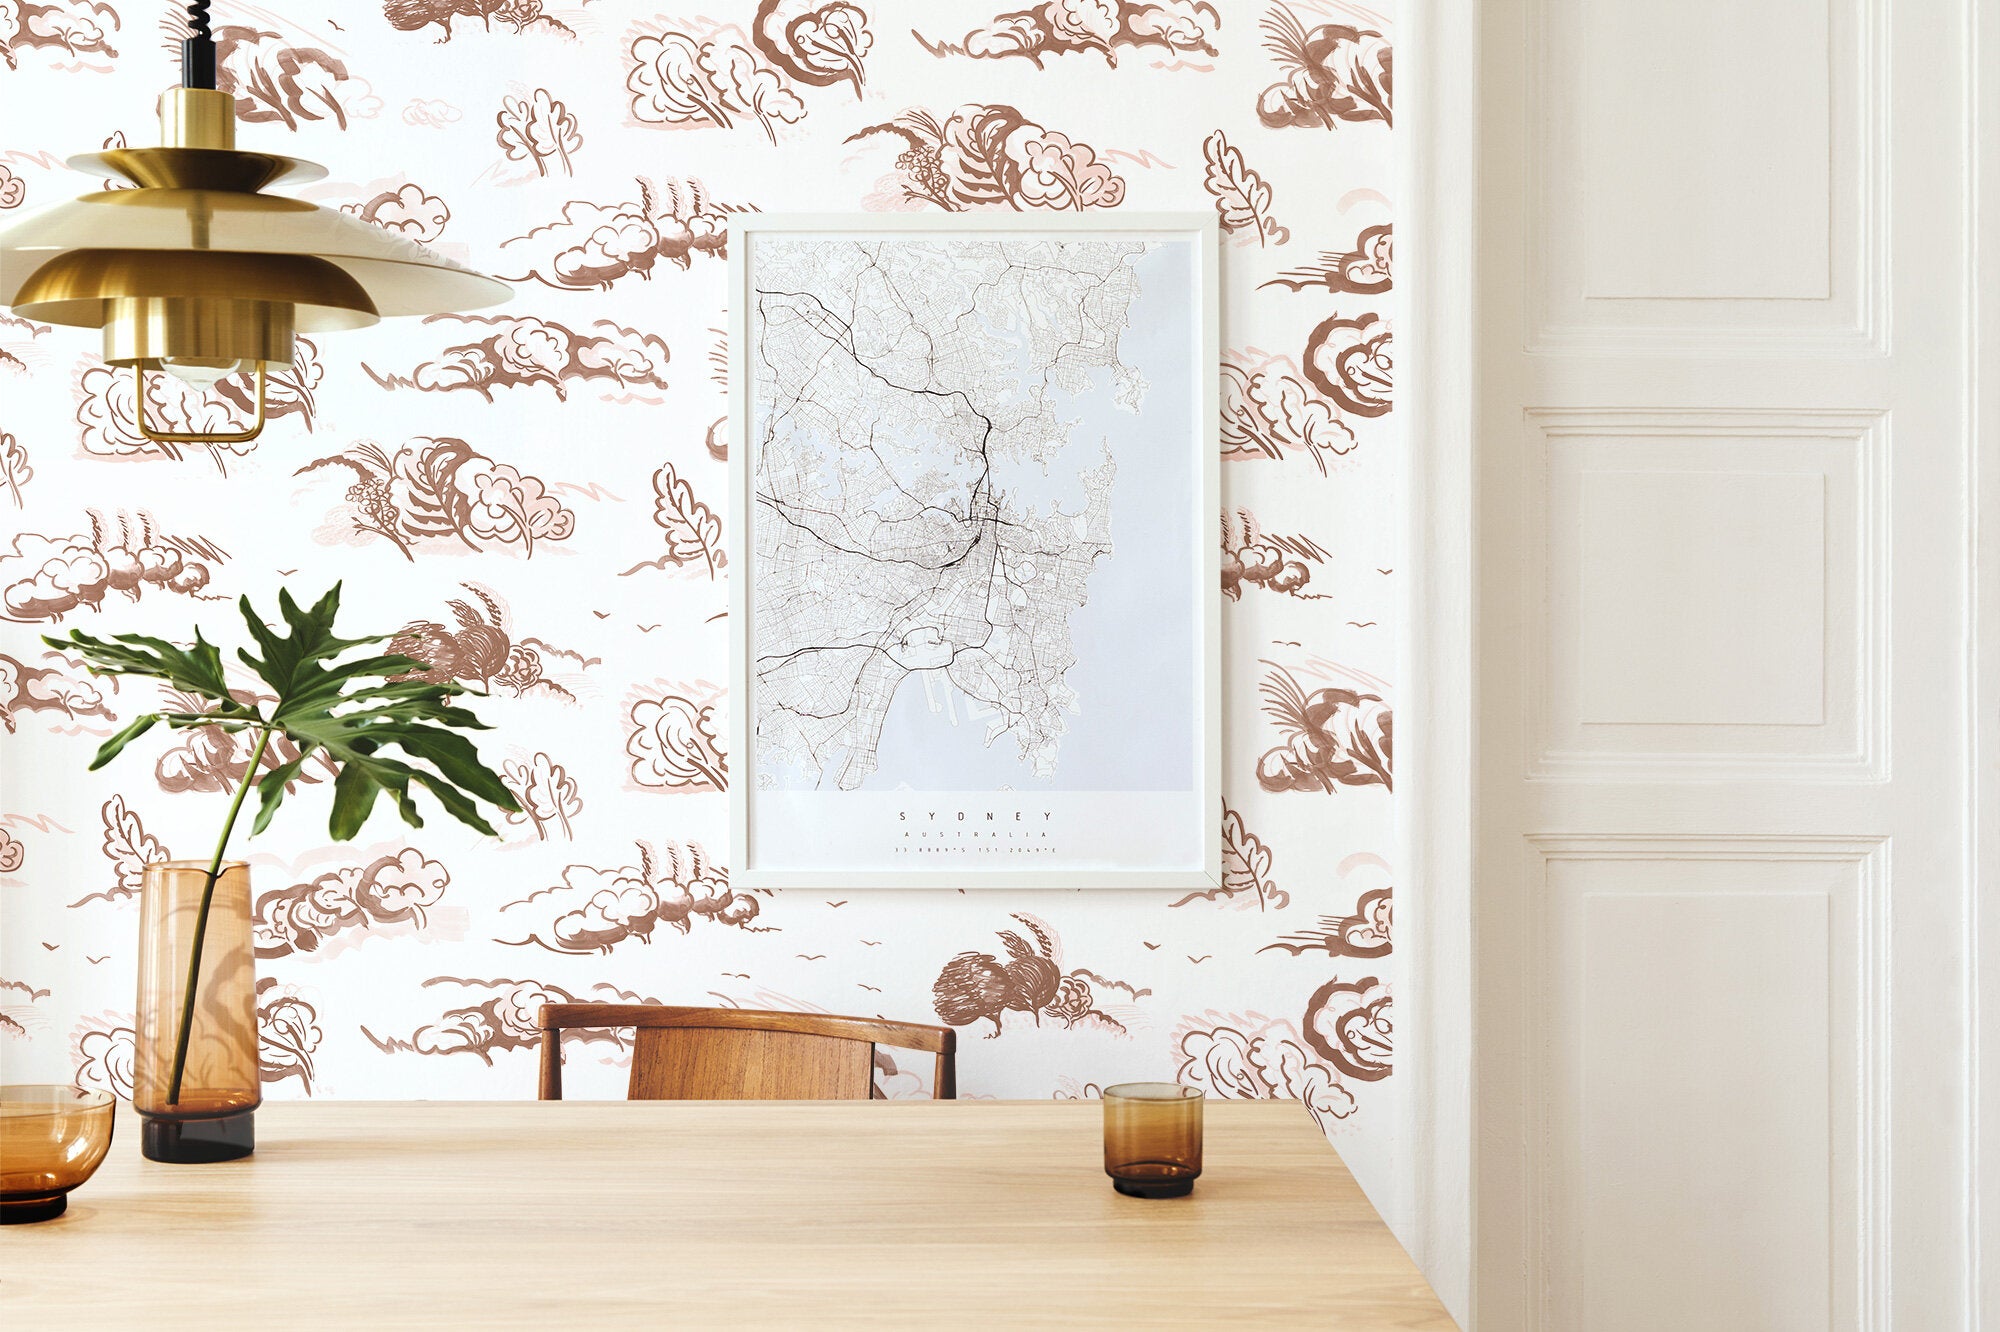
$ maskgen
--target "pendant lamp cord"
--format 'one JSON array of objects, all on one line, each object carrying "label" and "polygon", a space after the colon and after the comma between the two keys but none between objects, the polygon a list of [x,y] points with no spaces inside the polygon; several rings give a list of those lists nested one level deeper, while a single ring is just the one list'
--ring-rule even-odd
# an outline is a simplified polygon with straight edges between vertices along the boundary
[{"label": "pendant lamp cord", "polygon": [[211,90],[216,88],[216,49],[212,39],[209,11],[211,0],[191,0],[187,5],[189,35],[182,43],[182,87]]}]

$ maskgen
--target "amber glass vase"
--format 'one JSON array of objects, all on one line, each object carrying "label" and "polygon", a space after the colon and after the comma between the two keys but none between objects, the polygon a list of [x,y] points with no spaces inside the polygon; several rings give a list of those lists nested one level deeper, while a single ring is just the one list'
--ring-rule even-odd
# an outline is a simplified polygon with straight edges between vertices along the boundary
[{"label": "amber glass vase", "polygon": [[[141,1119],[141,1151],[150,1160],[186,1163],[224,1161],[248,1155],[254,1149],[253,1112],[261,1100],[249,873],[242,862],[224,862],[211,894],[207,894],[208,862],[172,861],[147,866],[143,886],[133,1103]],[[197,956],[191,1021],[187,1021],[191,961]],[[175,1086],[176,1063],[183,1065]]]}]

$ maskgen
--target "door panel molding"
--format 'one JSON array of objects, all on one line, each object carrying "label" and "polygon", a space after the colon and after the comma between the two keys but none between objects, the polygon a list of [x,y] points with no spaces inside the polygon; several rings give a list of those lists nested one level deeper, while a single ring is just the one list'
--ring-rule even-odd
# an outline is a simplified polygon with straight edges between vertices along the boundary
[{"label": "door panel molding", "polygon": [[[1529,778],[1610,781],[1711,781],[1718,777],[1876,783],[1889,776],[1889,415],[1886,411],[1536,408],[1524,412],[1532,474],[1525,485],[1527,578],[1537,619],[1524,636],[1532,687],[1523,692],[1531,750]],[[1592,474],[1680,473],[1714,476],[1703,508],[1712,513],[1737,496],[1730,493],[1778,474],[1818,476],[1824,485],[1816,564],[1823,594],[1813,598],[1813,655],[1819,693],[1810,722],[1791,716],[1764,724],[1744,718],[1619,721],[1590,715],[1578,693],[1592,641],[1585,628],[1596,599],[1574,595],[1580,576],[1621,583],[1623,570],[1604,568],[1607,552],[1580,547],[1577,526],[1554,518],[1580,519],[1575,491]],[[1698,536],[1703,512],[1655,515],[1686,529],[1687,549],[1649,552],[1651,567],[1691,557],[1723,580],[1705,600],[1749,623],[1699,619],[1700,605],[1679,607],[1688,622],[1673,636],[1698,655],[1703,634],[1744,638],[1757,632],[1759,607],[1740,604],[1758,591],[1788,592],[1740,561],[1722,558]],[[1685,685],[1705,664],[1664,659],[1677,643],[1632,644],[1625,630],[1600,612],[1602,651],[1633,651],[1668,682]],[[1650,593],[1635,585],[1630,595],[1698,597],[1683,575]],[[1626,691],[1640,691],[1648,682],[1628,671],[1610,677]],[[1713,680],[1694,680],[1711,694],[1730,688],[1728,670]],[[1770,513],[1752,507],[1744,519],[1768,523]]]},{"label": "door panel molding", "polygon": [[[1566,1332],[1602,1327],[1695,1327],[1763,1332],[1789,1326],[1887,1329],[1889,1199],[1883,1138],[1890,1070],[1888,963],[1890,843],[1887,837],[1651,834],[1524,837],[1525,876],[1539,887],[1527,966],[1531,1016],[1522,1044],[1535,1053],[1527,1137],[1530,1175],[1540,1180],[1541,1225],[1531,1238],[1538,1304],[1533,1325]],[[1817,1056],[1822,1068],[1828,1214],[1806,1219],[1781,1198],[1738,1239],[1762,1249],[1739,1257],[1736,1246],[1723,1246],[1698,1282],[1688,1269],[1700,1255],[1676,1255],[1673,1281],[1649,1290],[1645,1265],[1661,1257],[1643,1235],[1625,1237],[1639,1270],[1618,1272],[1614,1288],[1585,1290],[1589,1265],[1575,1261],[1579,1245],[1603,1248],[1621,1237],[1587,1211],[1592,1174],[1619,1175],[1622,1189],[1654,1186],[1669,1207],[1674,1186],[1698,1188],[1707,1163],[1752,1170],[1787,1146],[1812,1098],[1793,1068],[1771,1069],[1761,1090],[1745,1085],[1766,1069],[1723,1066],[1730,1034],[1714,1018],[1732,1012],[1730,991],[1707,985],[1692,965],[1663,1003],[1602,1019],[1632,1029],[1651,1019],[1675,1035],[1691,1022],[1692,1067],[1662,1069],[1659,1048],[1636,1051],[1625,1069],[1565,1063],[1565,1055],[1606,997],[1578,975],[1592,960],[1589,950],[1565,946],[1593,906],[1669,901],[1683,906],[1644,937],[1648,963],[1682,952],[1696,958],[1729,944],[1733,916],[1747,923],[1782,902],[1799,923],[1821,922],[1816,972],[1791,988],[1795,1010],[1818,991],[1828,997]],[[1733,1265],[1772,1262],[1780,1228],[1799,1221],[1826,1226],[1817,1256],[1826,1302],[1819,1318],[1794,1324],[1770,1311],[1738,1324],[1703,1302],[1725,1292]],[[1575,1093],[1577,1077],[1642,1085],[1653,1095],[1607,1108],[1625,1141],[1607,1146]],[[1688,1126],[1716,1101],[1733,1104],[1739,1118],[1774,1112],[1733,1155],[1722,1149],[1729,1124]],[[1783,994],[1766,953],[1763,972],[1736,969],[1737,985]],[[1766,1032],[1771,1055],[1798,1054],[1794,1032]],[[1656,1097],[1672,1112],[1656,1124],[1637,1123]],[[1774,931],[1761,941],[1776,952],[1791,940]],[[1806,1291],[1786,1315],[1813,1311]],[[1813,1163],[1794,1158],[1793,1173],[1812,1177]],[[1709,930],[1689,938],[1704,909]],[[1711,1217],[1704,1228],[1728,1229],[1730,1220]],[[1678,1084],[1707,1080],[1692,1097]],[[1619,988],[1636,984],[1621,972]]]},{"label": "door panel molding", "polygon": [[[1530,351],[1684,355],[1885,355],[1889,349],[1888,14],[1886,0],[1781,0],[1759,8],[1718,0],[1651,8],[1651,24],[1619,38],[1614,25],[1644,11],[1587,0],[1525,0],[1527,58],[1523,90],[1531,151],[1526,156],[1536,242],[1530,247],[1526,337]],[[1672,170],[1614,174],[1614,152],[1670,153],[1698,153],[1725,193],[1773,189],[1772,195],[1718,214],[1718,201],[1672,190]],[[1819,108],[1793,107],[1790,122],[1770,124],[1769,81],[1775,73],[1822,79]],[[1646,241],[1618,263],[1649,257],[1643,272],[1607,281],[1604,230]],[[1701,265],[1703,250],[1722,249],[1745,227],[1763,231],[1749,252],[1719,262],[1738,266],[1733,290],[1717,263]],[[1654,96],[1646,80],[1659,77],[1709,92],[1713,105],[1688,96]],[[1790,215],[1797,230],[1788,238],[1772,230],[1801,193],[1818,208]],[[1795,269],[1791,281],[1772,283],[1772,268]],[[1756,13],[1765,18],[1753,33],[1742,20]],[[1748,133],[1741,125],[1763,114],[1768,121]],[[1592,36],[1600,38],[1597,60],[1586,57]],[[1805,140],[1778,154],[1786,135]]]}]

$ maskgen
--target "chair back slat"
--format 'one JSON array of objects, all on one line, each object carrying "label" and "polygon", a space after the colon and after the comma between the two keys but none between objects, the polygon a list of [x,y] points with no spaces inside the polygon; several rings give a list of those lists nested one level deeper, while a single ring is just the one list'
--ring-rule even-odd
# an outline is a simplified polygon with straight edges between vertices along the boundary
[{"label": "chair back slat", "polygon": [[873,1049],[872,1044],[793,1032],[688,1028],[642,1028],[636,1032],[628,1099],[747,1100],[814,1100],[869,1099],[872,1093]]},{"label": "chair back slat", "polygon": [[634,1034],[629,1099],[868,1099],[878,1094],[874,1076],[877,1045],[935,1053],[933,1098],[955,1100],[955,1032],[952,1028],[832,1015],[721,1008],[698,1008],[640,1004],[547,1004],[540,1009],[537,1024],[543,1033],[539,1094],[542,1100],[562,1099],[562,1031],[574,1027],[630,1028]]}]

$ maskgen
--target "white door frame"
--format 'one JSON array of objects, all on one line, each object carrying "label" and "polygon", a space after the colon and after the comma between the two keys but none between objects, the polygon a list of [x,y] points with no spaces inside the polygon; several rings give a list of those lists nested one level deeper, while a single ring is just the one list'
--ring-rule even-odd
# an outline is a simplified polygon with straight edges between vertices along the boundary
[{"label": "white door frame", "polygon": [[1974,561],[1968,651],[1974,733],[1972,746],[1970,881],[1966,906],[1966,933],[1972,968],[1967,1025],[1971,1190],[1967,1220],[1971,1261],[1969,1306],[1974,1327],[2000,1328],[2000,967],[1992,953],[2000,944],[2000,366],[2000,169],[1993,169],[1992,150],[2000,134],[2000,13],[1974,5],[1966,45],[1973,76],[1973,116],[1987,155],[1970,163],[1974,289],[1969,354],[1975,372],[1971,395],[1971,458]]},{"label": "white door frame", "polygon": [[[1402,371],[1398,409],[1408,461],[1406,676],[1399,767],[1404,929],[1410,941],[1401,988],[1411,1204],[1405,1242],[1454,1316],[1470,1328],[1478,1285],[1477,1176],[1480,1151],[1519,1151],[1518,1143],[1480,1141],[1474,1076],[1477,768],[1474,722],[1480,699],[1476,645],[1475,497],[1478,474],[1475,287],[1481,166],[1501,146],[1481,143],[1481,30],[1488,13],[1478,0],[1412,0],[1399,24],[1402,164],[1399,204]],[[1984,130],[1985,164],[1975,135],[1966,169],[1970,271],[1978,276],[1966,351],[1973,374],[1966,448],[1971,501],[1966,516],[1974,563],[1965,615],[1970,737],[1964,923],[1970,967],[1964,1016],[1965,1098],[1951,1113],[1965,1132],[1972,1168],[1960,1209],[1966,1235],[1965,1326],[2000,1325],[2000,966],[1981,957],[2000,943],[2000,172],[1989,159],[2000,134],[2000,15],[1967,4],[1968,118]]]},{"label": "white door frame", "polygon": [[1410,1206],[1405,1244],[1455,1319],[1468,1328],[1474,1281],[1473,949],[1474,767],[1472,720],[1477,678],[1473,666],[1474,284],[1478,159],[1478,0],[1411,0],[1398,23],[1399,102],[1398,275],[1402,311],[1399,413],[1406,457],[1404,704],[1399,729],[1400,921],[1413,946],[1404,954],[1398,1006],[1407,1033],[1397,1077],[1404,1079]]}]

